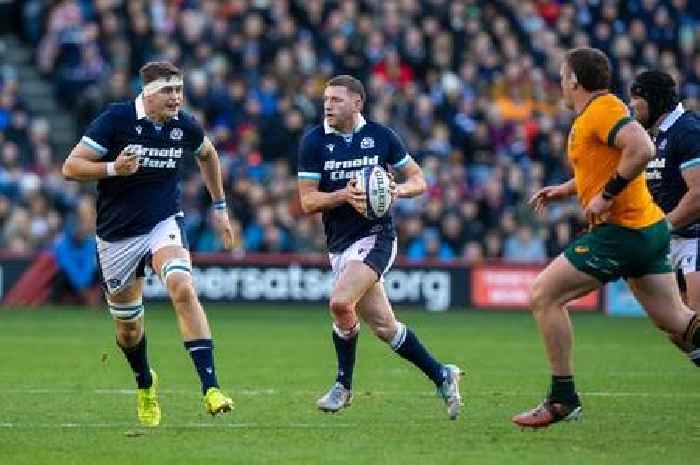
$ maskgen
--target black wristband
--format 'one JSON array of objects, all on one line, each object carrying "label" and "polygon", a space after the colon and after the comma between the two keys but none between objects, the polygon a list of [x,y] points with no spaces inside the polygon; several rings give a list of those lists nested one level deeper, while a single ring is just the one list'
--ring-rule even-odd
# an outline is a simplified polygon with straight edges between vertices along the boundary
[{"label": "black wristband", "polygon": [[602,197],[607,200],[610,200],[624,190],[631,180],[626,179],[617,173],[605,185],[602,193]]}]

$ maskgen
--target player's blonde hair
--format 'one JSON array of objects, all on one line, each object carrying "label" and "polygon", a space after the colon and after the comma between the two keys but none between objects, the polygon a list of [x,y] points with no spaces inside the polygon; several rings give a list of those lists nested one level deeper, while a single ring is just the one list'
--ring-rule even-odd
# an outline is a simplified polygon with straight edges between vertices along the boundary
[{"label": "player's blonde hair", "polygon": [[350,92],[360,96],[363,105],[366,100],[366,94],[364,86],[360,80],[350,75],[338,75],[330,79],[327,83],[325,87],[335,86],[339,86],[344,87]]}]

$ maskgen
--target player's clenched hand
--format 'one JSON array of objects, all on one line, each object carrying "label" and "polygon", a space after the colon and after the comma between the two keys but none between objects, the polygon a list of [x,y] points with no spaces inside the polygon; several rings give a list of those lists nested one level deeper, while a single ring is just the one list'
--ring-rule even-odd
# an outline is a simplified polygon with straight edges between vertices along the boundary
[{"label": "player's clenched hand", "polygon": [[140,155],[132,146],[126,146],[116,158],[114,167],[118,176],[126,176],[134,174],[138,170]]},{"label": "player's clenched hand", "polygon": [[229,251],[234,248],[235,240],[235,236],[229,219],[228,212],[225,208],[221,210],[212,210],[212,218],[214,226],[223,244],[225,250]]},{"label": "player's clenched hand", "polygon": [[584,213],[589,224],[594,225],[606,221],[609,215],[609,211],[613,203],[613,199],[607,200],[599,193],[587,204]]},{"label": "player's clenched hand", "polygon": [[528,203],[537,213],[541,213],[548,202],[562,199],[568,197],[570,194],[564,185],[547,186],[539,190],[529,199]]},{"label": "player's clenched hand", "polygon": [[366,206],[366,196],[364,192],[357,187],[356,179],[353,178],[348,181],[348,183],[344,189],[345,193],[345,200],[358,212],[363,215],[365,214]]}]

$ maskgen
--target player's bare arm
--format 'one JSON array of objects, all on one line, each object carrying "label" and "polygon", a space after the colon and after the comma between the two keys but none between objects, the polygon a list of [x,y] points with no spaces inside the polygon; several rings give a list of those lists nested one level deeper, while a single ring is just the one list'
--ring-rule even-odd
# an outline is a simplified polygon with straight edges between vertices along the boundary
[{"label": "player's bare arm", "polygon": [[680,228],[697,221],[700,217],[700,167],[695,167],[682,170],[682,176],[686,184],[688,189],[674,209],[666,215],[672,229]]},{"label": "player's bare arm", "polygon": [[615,146],[622,150],[622,156],[617,169],[618,174],[627,179],[633,179],[643,171],[648,163],[653,158],[655,151],[653,143],[645,129],[636,121],[629,123],[619,130],[615,139]]},{"label": "player's bare arm", "polygon": [[218,153],[209,139],[205,137],[199,154],[196,159],[205,184],[211,196],[214,206],[214,216],[215,226],[226,250],[230,250],[233,248],[235,241],[233,230],[230,223],[228,212],[226,205]]},{"label": "player's bare arm", "polygon": [[622,191],[628,183],[638,176],[645,168],[649,161],[653,158],[655,151],[653,143],[644,128],[637,122],[630,122],[620,129],[615,138],[615,146],[621,150],[621,158],[617,168],[615,177],[609,182],[604,189],[591,200],[584,210],[586,217],[590,223],[595,223],[596,219],[603,220],[614,201],[614,197]]},{"label": "player's bare arm", "polygon": [[566,182],[558,185],[543,187],[532,195],[528,202],[531,207],[538,213],[542,213],[546,205],[550,202],[567,198],[576,194],[576,188],[575,181],[573,178]]},{"label": "player's bare arm", "polygon": [[133,150],[130,146],[125,147],[113,162],[106,162],[100,161],[101,157],[97,152],[84,144],[78,143],[73,149],[63,165],[62,170],[62,175],[68,179],[82,182],[87,181],[92,181],[114,176],[128,176],[136,173],[139,167],[139,154]]},{"label": "player's bare arm", "polygon": [[324,211],[330,210],[344,203],[349,203],[361,214],[364,210],[364,194],[356,187],[354,179],[349,180],[345,188],[330,192],[321,192],[318,188],[319,184],[318,180],[300,179],[298,183],[301,204],[304,212],[308,214],[312,214]]},{"label": "player's bare arm", "polygon": [[401,174],[405,177],[405,181],[402,183],[396,183],[392,174],[388,173],[391,180],[390,188],[394,198],[410,198],[423,194],[427,189],[427,184],[421,168],[415,161],[411,160],[400,170]]}]

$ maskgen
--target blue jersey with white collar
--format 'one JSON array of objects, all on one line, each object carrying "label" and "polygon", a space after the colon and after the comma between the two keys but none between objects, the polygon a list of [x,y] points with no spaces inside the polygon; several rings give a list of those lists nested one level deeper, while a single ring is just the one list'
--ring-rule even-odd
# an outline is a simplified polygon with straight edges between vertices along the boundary
[{"label": "blue jersey with white collar", "polygon": [[[379,165],[386,169],[392,167],[396,169],[405,166],[411,159],[404,146],[394,131],[383,125],[366,120],[361,116],[353,134],[343,135],[333,130],[326,124],[316,126],[306,133],[300,144],[298,162],[298,179],[318,180],[320,192],[333,192],[341,189],[366,166]],[[323,213],[322,217],[329,251],[333,253],[341,252],[360,238],[375,234],[379,234],[389,238],[396,237],[393,222],[390,214],[375,220],[370,220],[361,215],[350,204],[345,203]]]},{"label": "blue jersey with white collar", "polygon": [[[655,159],[649,162],[646,169],[647,184],[655,201],[665,213],[672,211],[677,205],[688,189],[682,174],[684,170],[700,166],[700,117],[696,112],[685,111],[680,103],[677,108],[667,116],[660,125],[658,134],[654,139],[656,150]],[[674,235],[691,238],[700,237],[700,219],[697,221],[673,231]]]},{"label": "blue jersey with white collar", "polygon": [[91,123],[81,141],[101,155],[103,161],[113,161],[126,146],[134,145],[141,155],[138,171],[131,176],[117,176],[100,179],[97,184],[97,237],[107,241],[114,241],[148,233],[157,223],[179,212],[180,190],[179,183],[184,158],[198,154],[203,144],[204,132],[201,126],[193,117],[180,110],[177,116],[160,125],[147,118],[143,106],[140,95],[135,101],[111,104]]}]

